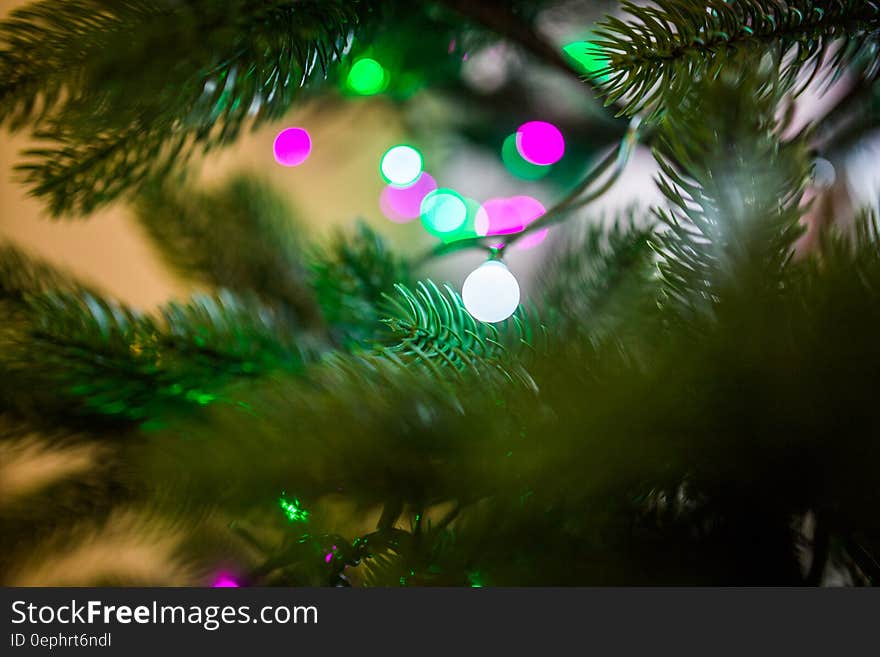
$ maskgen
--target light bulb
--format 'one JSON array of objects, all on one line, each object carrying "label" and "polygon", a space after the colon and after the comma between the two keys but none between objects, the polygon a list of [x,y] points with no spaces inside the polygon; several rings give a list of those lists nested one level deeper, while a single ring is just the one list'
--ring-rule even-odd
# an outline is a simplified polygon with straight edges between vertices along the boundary
[{"label": "light bulb", "polygon": [[836,181],[836,172],[835,168],[831,162],[825,158],[817,157],[813,162],[811,171],[812,181],[814,186],[821,189],[827,189],[833,186]]},{"label": "light bulb", "polygon": [[500,322],[510,317],[518,308],[520,297],[520,290],[517,280],[504,263],[496,260],[489,260],[468,275],[462,287],[462,299],[466,309],[475,319],[485,322]]}]

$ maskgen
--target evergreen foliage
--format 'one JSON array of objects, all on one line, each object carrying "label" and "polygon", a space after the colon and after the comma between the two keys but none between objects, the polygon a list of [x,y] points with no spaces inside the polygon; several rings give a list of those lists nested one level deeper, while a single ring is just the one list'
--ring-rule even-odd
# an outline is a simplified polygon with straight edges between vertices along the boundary
[{"label": "evergreen foliage", "polygon": [[[827,8],[809,0],[659,1],[650,7],[623,3],[632,20],[606,19],[599,44],[608,54],[608,98],[625,114],[649,115],[659,187],[669,204],[571,232],[543,271],[530,307],[496,327],[473,320],[452,288],[412,279],[413,265],[364,225],[319,247],[296,238],[291,213],[262,183],[243,177],[204,193],[166,175],[177,154],[233,140],[259,94],[258,120],[280,115],[313,71],[345,56],[343,43],[371,6],[361,2],[102,2],[34,2],[0,27],[0,118],[15,129],[31,121],[62,149],[38,151],[29,179],[53,212],[84,211],[138,187],[137,216],[169,264],[210,290],[144,315],[7,246],[0,250],[0,449],[11,455],[35,448],[31,433],[69,450],[88,444],[111,455],[104,472],[69,472],[57,482],[0,501],[0,563],[13,581],[23,558],[48,558],[85,524],[113,518],[119,507],[145,509],[183,535],[180,559],[195,565],[192,580],[206,580],[218,561],[235,559],[247,584],[318,585],[819,584],[826,569],[837,568],[853,583],[877,583],[880,438],[872,400],[880,358],[880,256],[876,218],[865,213],[854,231],[828,227],[817,252],[793,259],[810,167],[810,130],[783,138],[786,104],[803,72],[850,67],[872,85],[877,65],[860,58],[877,46],[877,3],[839,1]],[[637,127],[547,217],[555,223],[608,188],[596,180],[633,150]],[[796,524],[809,515],[817,520],[810,567],[798,560]],[[63,520],[40,504],[58,495],[70,507]],[[150,61],[159,37],[175,45]]]},{"label": "evergreen foliage", "polygon": [[828,3],[811,0],[708,0],[704,2],[681,2],[677,0],[660,0],[650,5],[643,6],[628,2],[621,3],[630,20],[609,16],[597,29],[600,39],[595,42],[608,64],[594,73],[596,77],[609,77],[604,89],[608,103],[621,102],[621,113],[631,115],[646,109],[655,112],[688,93],[691,82],[716,77],[728,64],[747,56],[759,61],[765,57],[771,59],[774,70],[783,65],[779,81],[788,86],[795,85],[802,71],[808,71],[801,87],[828,62],[834,72],[850,62],[859,63],[870,77],[877,73],[876,52],[880,30],[880,4],[872,0],[847,0]]},{"label": "evergreen foliage", "polygon": [[28,161],[19,167],[33,194],[47,199],[52,214],[83,214],[130,191],[153,176],[162,176],[198,149],[206,151],[234,140],[245,125],[281,117],[309,78],[325,72],[339,59],[351,32],[370,9],[370,3],[333,0],[212,1],[134,0],[47,0],[17,9],[0,28],[0,120],[16,130],[31,124],[36,137],[50,145],[27,151]]}]

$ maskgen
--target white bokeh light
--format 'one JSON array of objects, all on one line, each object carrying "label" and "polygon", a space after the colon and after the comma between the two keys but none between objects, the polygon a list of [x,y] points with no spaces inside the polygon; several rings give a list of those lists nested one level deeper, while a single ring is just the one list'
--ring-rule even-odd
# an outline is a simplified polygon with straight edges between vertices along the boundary
[{"label": "white bokeh light", "polygon": [[422,172],[423,158],[417,149],[405,145],[399,145],[388,150],[382,158],[380,166],[382,175],[387,182],[397,186],[405,186],[414,183]]},{"label": "white bokeh light", "polygon": [[504,263],[491,259],[480,266],[465,279],[462,289],[462,298],[466,309],[475,319],[485,322],[500,322],[510,317],[518,308],[520,297],[520,289],[517,280]]}]

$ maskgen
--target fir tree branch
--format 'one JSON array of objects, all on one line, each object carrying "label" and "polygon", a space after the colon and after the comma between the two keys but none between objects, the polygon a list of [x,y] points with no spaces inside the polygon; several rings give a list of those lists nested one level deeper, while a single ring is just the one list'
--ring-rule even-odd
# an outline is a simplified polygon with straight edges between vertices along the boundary
[{"label": "fir tree branch", "polygon": [[269,185],[251,177],[237,176],[208,192],[195,190],[180,181],[171,180],[148,185],[138,197],[136,206],[137,216],[166,262],[185,275],[216,288],[223,288],[245,294],[256,294],[265,303],[286,314],[291,322],[322,338],[326,329],[315,297],[311,289],[293,211],[285,200]]},{"label": "fir tree branch", "polygon": [[748,289],[751,295],[760,287],[767,293],[777,289],[800,232],[798,204],[810,170],[805,138],[800,137],[782,144],[776,113],[780,87],[756,73],[727,70],[716,78],[699,82],[675,106],[670,106],[662,121],[654,152],[661,169],[657,185],[672,205],[670,209],[658,208],[655,213],[666,229],[657,233],[655,244],[661,256],[660,271],[667,297],[693,312],[709,311],[725,294],[738,296],[737,290]]},{"label": "fir tree branch", "polygon": [[165,0],[40,0],[13,12],[0,28],[0,122],[16,130],[33,123],[37,137],[51,144],[29,152],[31,161],[20,167],[34,194],[48,199],[52,214],[85,213],[139,186],[143,181],[185,161],[197,149],[207,150],[234,140],[244,126],[279,117],[290,107],[299,89],[319,71],[326,72],[341,55],[342,46],[372,4],[365,2],[298,0],[214,2],[204,0],[182,3]]},{"label": "fir tree branch", "polygon": [[334,334],[335,341],[348,348],[380,337],[380,320],[386,305],[385,295],[392,292],[397,284],[408,285],[411,279],[408,263],[389,250],[383,239],[364,222],[360,220],[353,235],[349,236],[339,233],[328,247],[314,250],[309,259],[312,287],[325,319]]},{"label": "fir tree branch", "polygon": [[[794,85],[800,71],[811,71],[810,77],[817,74],[827,60],[833,70],[862,58],[870,75],[876,70],[876,59],[871,54],[877,46],[880,29],[880,4],[872,0],[844,0],[830,4],[808,0],[709,0],[702,2],[671,0],[659,0],[652,5],[642,6],[629,2],[623,2],[629,21],[609,16],[596,28],[600,39],[595,42],[607,59],[607,66],[596,75],[609,77],[605,84],[606,104],[621,103],[620,114],[632,115],[647,109],[654,114],[685,94],[694,81],[714,77],[735,58],[752,57],[754,67],[769,50],[776,65],[781,67],[781,80],[787,86]],[[832,46],[839,41],[841,46],[833,51]]]},{"label": "fir tree branch", "polygon": [[651,247],[654,231],[654,226],[639,227],[635,215],[631,214],[627,219],[618,221],[608,226],[597,223],[589,224],[580,231],[570,231],[548,262],[541,275],[542,304],[551,327],[563,335],[585,333],[595,340],[612,335],[618,339],[636,314],[644,323],[656,298],[656,286],[653,274],[656,268]]},{"label": "fir tree branch", "polygon": [[508,379],[515,378],[533,388],[534,382],[512,356],[526,349],[535,350],[541,337],[542,329],[530,320],[523,308],[519,307],[514,315],[499,326],[477,321],[467,312],[459,295],[447,285],[443,292],[431,281],[419,283],[414,292],[400,285],[396,286],[399,298],[389,300],[397,312],[395,317],[384,320],[399,342],[385,349],[385,353],[404,360],[416,362],[439,374],[446,367],[458,372],[470,372],[479,375],[493,369]]},{"label": "fir tree branch", "polygon": [[189,405],[204,405],[223,398],[222,390],[233,380],[263,375],[273,371],[298,371],[308,356],[291,335],[290,326],[257,302],[222,292],[219,296],[195,296],[187,305],[169,304],[154,318],[86,292],[69,294],[59,292],[30,297],[26,325],[6,343],[1,357],[7,373],[7,402],[20,409],[33,406],[28,397],[48,395],[47,407],[60,406],[72,413],[140,422],[160,420],[173,411]]}]

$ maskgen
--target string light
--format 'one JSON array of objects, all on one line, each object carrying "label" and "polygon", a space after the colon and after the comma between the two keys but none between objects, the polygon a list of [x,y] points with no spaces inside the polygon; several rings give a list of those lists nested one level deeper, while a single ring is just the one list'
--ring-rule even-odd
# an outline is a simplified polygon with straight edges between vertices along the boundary
[{"label": "string light", "polygon": [[422,172],[423,159],[419,151],[408,145],[399,145],[391,148],[381,157],[380,170],[383,177],[389,184],[401,187],[406,187],[416,182]]},{"label": "string light", "polygon": [[406,223],[420,217],[422,202],[429,193],[437,189],[437,183],[431,175],[423,172],[414,184],[403,188],[390,185],[385,187],[380,196],[379,205],[384,215],[390,220],[396,223]]},{"label": "string light", "polygon": [[509,172],[518,178],[531,181],[540,179],[547,175],[551,169],[549,166],[545,166],[534,164],[524,159],[517,150],[516,139],[517,138],[515,133],[508,136],[504,141],[502,145],[501,155],[502,161]]},{"label": "string light", "polygon": [[290,500],[283,496],[278,501],[280,507],[290,522],[307,522],[309,517],[310,513],[302,507],[299,500],[295,498]]},{"label": "string light", "polygon": [[481,207],[480,203],[472,198],[464,197],[467,214],[465,220],[458,228],[453,231],[439,234],[438,237],[445,243],[450,243],[464,239],[471,239],[479,236],[475,228],[475,223],[477,215]]},{"label": "string light", "polygon": [[219,573],[214,581],[212,585],[213,588],[238,588],[239,586],[238,582],[230,575],[225,573]]},{"label": "string light", "polygon": [[428,231],[435,234],[449,233],[459,228],[465,221],[467,217],[467,206],[462,196],[453,190],[442,188],[434,191],[425,196],[421,206],[421,219],[423,224]]},{"label": "string light", "polygon": [[546,166],[558,162],[563,156],[565,149],[564,138],[557,127],[547,122],[539,121],[532,121],[524,124],[519,127],[516,134],[516,146],[519,153],[524,159],[532,164]]},{"label": "string light", "polygon": [[388,76],[384,68],[376,60],[369,58],[361,58],[355,62],[351,68],[347,77],[347,85],[350,90],[360,95],[373,95],[382,91],[386,88],[388,81]]},{"label": "string light", "polygon": [[533,221],[544,214],[546,210],[538,200],[529,196],[521,195],[507,198],[495,198],[487,200],[478,211],[475,223],[475,230],[479,236],[512,234],[520,232]]},{"label": "string light", "polygon": [[310,135],[304,128],[292,127],[280,131],[273,142],[273,151],[275,159],[280,165],[290,167],[299,166],[309,157],[312,147]]},{"label": "string light", "polygon": [[497,260],[489,260],[468,275],[462,287],[462,299],[466,309],[475,319],[485,322],[500,322],[510,317],[518,308],[520,297],[520,290],[517,280],[504,263]]},{"label": "string light", "polygon": [[813,162],[811,170],[811,176],[813,185],[818,188],[825,189],[832,187],[836,181],[836,172],[835,168],[831,162],[825,158],[817,157]]}]

